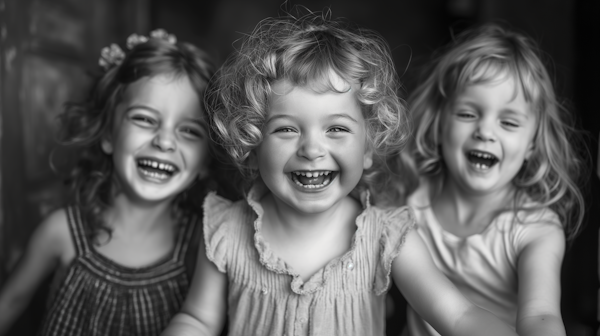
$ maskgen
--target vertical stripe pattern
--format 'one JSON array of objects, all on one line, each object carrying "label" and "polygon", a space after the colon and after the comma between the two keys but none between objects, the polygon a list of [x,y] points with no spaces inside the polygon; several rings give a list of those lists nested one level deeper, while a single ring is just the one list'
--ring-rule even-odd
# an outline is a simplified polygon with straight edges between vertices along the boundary
[{"label": "vertical stripe pattern", "polygon": [[406,207],[390,209],[384,209],[369,205],[367,191],[360,197],[364,200],[363,211],[355,220],[356,228],[349,250],[341,256],[333,259],[304,281],[285,261],[277,256],[262,236],[262,220],[264,212],[260,201],[267,191],[263,184],[262,192],[256,185],[250,192],[247,199],[233,203],[212,193],[205,198],[203,228],[207,257],[216,267],[228,276],[228,335],[295,336],[380,336],[385,334],[385,294],[391,283],[391,266],[394,259],[400,252],[407,234],[415,225],[412,210]]},{"label": "vertical stripe pattern", "polygon": [[41,333],[45,336],[107,336],[159,335],[166,326],[173,315],[178,312],[189,287],[188,273],[184,262],[186,253],[193,237],[198,236],[193,232],[199,224],[198,217],[194,216],[183,221],[177,234],[176,243],[172,253],[169,257],[151,266],[139,268],[130,268],[119,265],[95,251],[86,236],[81,216],[76,208],[70,207],[67,212],[70,231],[76,251],[76,255],[46,315]]}]

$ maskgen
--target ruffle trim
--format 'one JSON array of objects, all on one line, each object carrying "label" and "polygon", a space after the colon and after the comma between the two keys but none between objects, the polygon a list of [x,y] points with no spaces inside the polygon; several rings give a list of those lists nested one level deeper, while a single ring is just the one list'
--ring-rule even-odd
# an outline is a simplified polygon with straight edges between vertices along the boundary
[{"label": "ruffle trim", "polygon": [[[294,293],[301,295],[310,294],[315,292],[323,288],[327,282],[331,270],[344,264],[346,260],[350,260],[356,249],[357,244],[363,236],[363,229],[362,224],[366,211],[364,211],[357,217],[355,221],[357,229],[353,236],[350,249],[345,254],[338,258],[332,260],[323,268],[311,276],[307,282],[303,281],[299,274],[293,272],[289,266],[283,260],[276,256],[262,236],[261,232],[262,220],[264,211],[256,195],[258,190],[254,187],[250,193],[248,198],[248,202],[257,215],[254,225],[255,232],[254,237],[254,243],[259,255],[259,260],[262,265],[269,270],[276,273],[292,276],[291,289]],[[368,203],[368,194],[365,200],[367,201],[366,208],[371,207]]]},{"label": "ruffle trim", "polygon": [[226,273],[227,267],[227,258],[226,260],[228,227],[224,222],[225,218],[228,214],[227,209],[231,207],[232,202],[219,196],[214,192],[210,192],[206,197],[203,204],[204,215],[203,222],[203,234],[206,247],[206,254],[208,259],[215,264],[220,272]]},{"label": "ruffle trim", "polygon": [[387,292],[391,283],[391,268],[393,260],[398,256],[401,248],[404,244],[407,235],[416,225],[414,210],[411,207],[406,206],[396,209],[390,210],[391,214],[384,216],[387,220],[384,225],[380,242],[380,260],[377,266],[375,273],[374,290],[376,295],[381,295]]}]

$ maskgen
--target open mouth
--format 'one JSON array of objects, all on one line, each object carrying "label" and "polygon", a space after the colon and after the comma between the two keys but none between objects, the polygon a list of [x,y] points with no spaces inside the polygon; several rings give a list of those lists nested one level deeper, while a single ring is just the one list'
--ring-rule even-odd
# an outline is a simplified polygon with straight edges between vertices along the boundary
[{"label": "open mouth", "polygon": [[137,160],[137,165],[141,173],[145,176],[161,180],[167,179],[177,173],[179,169],[174,165],[167,162],[159,161],[152,159],[145,158]]},{"label": "open mouth", "polygon": [[487,152],[475,151],[476,150],[467,152],[467,158],[470,163],[476,168],[482,170],[486,170],[490,168],[494,165],[499,162],[499,159],[495,156]]},{"label": "open mouth", "polygon": [[330,184],[333,179],[337,176],[337,172],[324,170],[322,171],[295,171],[291,173],[291,178],[294,183],[299,186],[304,188],[311,189],[322,188]]}]

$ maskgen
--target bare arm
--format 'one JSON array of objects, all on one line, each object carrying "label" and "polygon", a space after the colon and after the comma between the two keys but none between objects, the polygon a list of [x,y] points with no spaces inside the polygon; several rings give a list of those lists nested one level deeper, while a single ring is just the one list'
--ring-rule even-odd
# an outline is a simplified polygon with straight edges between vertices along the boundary
[{"label": "bare arm", "polygon": [[517,330],[520,335],[531,336],[565,336],[566,334],[560,311],[560,273],[565,247],[565,239],[562,230],[558,228],[557,229],[536,237],[525,245],[519,256],[518,263],[519,287],[518,303]]},{"label": "bare arm", "polygon": [[34,232],[21,259],[3,286],[0,292],[0,335],[4,335],[14,321],[28,305],[36,289],[44,278],[56,267],[65,250],[65,246],[71,243],[65,211],[60,210],[50,215]]},{"label": "bare arm", "polygon": [[514,330],[491,313],[474,305],[464,297],[452,283],[437,269],[425,245],[417,232],[414,230],[409,232],[399,254],[392,263],[392,273],[395,283],[416,312],[428,322],[442,335],[458,335],[462,336],[475,335],[516,335]]},{"label": "bare arm", "polygon": [[175,336],[218,335],[222,329],[225,320],[226,306],[227,279],[226,274],[219,272],[216,266],[206,258],[205,245],[201,241],[198,253],[197,264],[190,289],[183,306],[181,312],[174,316],[169,325],[161,335],[164,336]]}]

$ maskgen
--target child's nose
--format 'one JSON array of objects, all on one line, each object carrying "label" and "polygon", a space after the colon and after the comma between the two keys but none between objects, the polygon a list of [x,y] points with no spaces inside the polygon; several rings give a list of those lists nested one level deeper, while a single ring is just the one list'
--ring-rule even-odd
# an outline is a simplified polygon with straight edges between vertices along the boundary
[{"label": "child's nose", "polygon": [[174,151],[176,148],[176,141],[172,132],[166,131],[167,130],[162,130],[156,134],[152,142],[153,146],[161,150],[162,151]]},{"label": "child's nose", "polygon": [[314,160],[325,155],[325,151],[321,140],[318,136],[314,135],[307,134],[302,136],[301,143],[297,153],[299,157],[303,157],[309,160]]},{"label": "child's nose", "polygon": [[473,135],[474,138],[481,141],[495,141],[495,136],[493,131],[493,127],[487,122],[483,121],[478,124],[478,125]]}]

